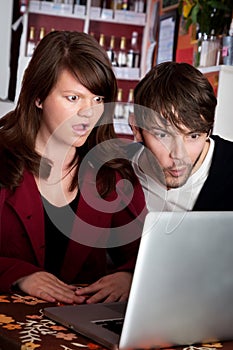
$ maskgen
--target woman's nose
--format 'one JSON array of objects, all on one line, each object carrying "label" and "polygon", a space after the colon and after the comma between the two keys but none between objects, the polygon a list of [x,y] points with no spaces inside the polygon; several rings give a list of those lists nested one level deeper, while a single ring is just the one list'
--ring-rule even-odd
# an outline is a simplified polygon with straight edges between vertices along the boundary
[{"label": "woman's nose", "polygon": [[79,103],[77,113],[80,116],[89,118],[93,116],[94,111],[93,110],[94,106],[93,108],[92,102],[87,99],[85,100],[79,101]]}]

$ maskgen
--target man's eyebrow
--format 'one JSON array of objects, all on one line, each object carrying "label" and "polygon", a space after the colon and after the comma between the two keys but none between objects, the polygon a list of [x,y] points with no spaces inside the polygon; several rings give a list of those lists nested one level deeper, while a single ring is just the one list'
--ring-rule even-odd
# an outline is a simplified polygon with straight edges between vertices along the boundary
[{"label": "man's eyebrow", "polygon": [[171,134],[176,134],[177,132],[187,136],[197,133],[204,133],[198,130],[184,131],[177,129],[177,131],[172,129],[173,130],[169,129],[169,126],[165,127],[159,126],[152,126],[150,130],[147,130],[149,131],[151,130],[152,131],[165,132]]},{"label": "man's eyebrow", "polygon": [[148,127],[149,128],[144,128],[142,129],[149,133],[153,134],[154,133],[158,132],[162,133],[160,132],[168,133],[167,129],[166,129],[159,127],[155,127],[151,126],[150,128]]},{"label": "man's eyebrow", "polygon": [[193,131],[183,132],[185,135],[189,135],[197,133],[204,133],[198,130],[191,130]]},{"label": "man's eyebrow", "polygon": [[165,131],[168,132],[168,127],[166,126],[151,126],[150,129],[155,130],[161,131]]}]

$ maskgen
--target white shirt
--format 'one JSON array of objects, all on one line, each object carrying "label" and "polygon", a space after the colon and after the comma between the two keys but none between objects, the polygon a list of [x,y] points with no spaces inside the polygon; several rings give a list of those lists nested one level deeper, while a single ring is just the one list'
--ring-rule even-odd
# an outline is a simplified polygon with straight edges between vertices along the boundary
[{"label": "white shirt", "polygon": [[193,207],[202,188],[208,176],[212,160],[214,148],[214,140],[210,138],[210,145],[207,153],[205,158],[203,162],[197,171],[192,174],[184,185],[178,188],[171,189],[167,190],[164,186],[154,179],[147,175],[140,169],[139,164],[139,159],[144,149],[144,146],[136,153],[132,159],[132,165],[139,179],[142,186],[144,192],[148,210],[151,211],[190,211]]}]

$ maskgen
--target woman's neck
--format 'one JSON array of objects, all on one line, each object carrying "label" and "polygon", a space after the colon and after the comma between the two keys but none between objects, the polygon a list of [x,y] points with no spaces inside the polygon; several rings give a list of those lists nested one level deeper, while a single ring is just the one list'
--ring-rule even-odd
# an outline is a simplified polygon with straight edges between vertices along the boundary
[{"label": "woman's neck", "polygon": [[36,140],[36,151],[44,158],[48,159],[51,163],[51,170],[48,178],[44,179],[40,177],[35,177],[36,182],[39,190],[42,196],[46,198],[50,203],[55,205],[59,207],[65,205],[74,199],[78,191],[78,188],[71,192],[70,187],[74,175],[76,171],[76,167],[71,167],[71,163],[74,157],[76,152],[76,148],[72,146],[65,144],[61,144],[55,139],[49,138],[47,141],[46,137],[43,137],[39,134]]}]

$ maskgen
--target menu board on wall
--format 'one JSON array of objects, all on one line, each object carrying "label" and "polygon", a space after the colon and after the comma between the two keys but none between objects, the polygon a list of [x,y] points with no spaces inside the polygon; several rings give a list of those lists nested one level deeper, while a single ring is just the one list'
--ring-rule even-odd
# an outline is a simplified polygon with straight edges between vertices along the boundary
[{"label": "menu board on wall", "polygon": [[175,59],[177,42],[178,28],[178,18],[177,11],[174,10],[165,14],[160,17],[159,36],[158,43],[157,64],[167,61],[174,61]]}]

